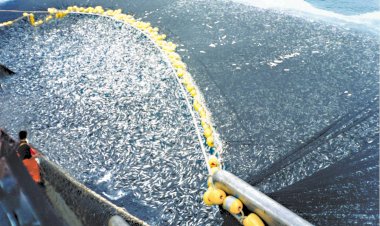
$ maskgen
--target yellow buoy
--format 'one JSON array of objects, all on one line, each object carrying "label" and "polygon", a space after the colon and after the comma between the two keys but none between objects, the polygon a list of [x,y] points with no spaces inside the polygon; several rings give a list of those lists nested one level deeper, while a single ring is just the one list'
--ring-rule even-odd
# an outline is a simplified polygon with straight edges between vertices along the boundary
[{"label": "yellow buoy", "polygon": [[209,127],[209,126],[206,121],[202,120],[201,123],[202,127],[205,129]]},{"label": "yellow buoy", "polygon": [[95,13],[99,13],[100,14],[104,12],[104,9],[100,6],[96,6],[94,10]]},{"label": "yellow buoy", "polygon": [[264,223],[263,222],[256,214],[252,213],[248,215],[243,221],[243,225],[246,226],[264,226]]},{"label": "yellow buoy", "polygon": [[105,11],[105,14],[109,16],[113,16],[114,15],[114,11],[109,9],[110,10]]},{"label": "yellow buoy", "polygon": [[115,19],[120,20],[125,20],[125,15],[123,14],[118,14],[114,16]]},{"label": "yellow buoy", "polygon": [[185,73],[185,72],[182,68],[178,68],[177,71],[178,78],[179,76],[181,78]]},{"label": "yellow buoy", "polygon": [[195,97],[197,94],[196,90],[194,88],[191,92],[190,90],[190,95],[193,97]]},{"label": "yellow buoy", "polygon": [[176,47],[176,45],[175,44],[171,42],[167,42],[167,45],[170,50],[175,51]]},{"label": "yellow buoy", "polygon": [[238,214],[242,211],[243,207],[243,206],[242,202],[238,199],[232,196],[227,196],[224,201],[223,204],[223,208],[233,214]]},{"label": "yellow buoy", "polygon": [[50,13],[48,14],[53,14],[57,13],[57,9],[53,8],[49,8],[46,10]]},{"label": "yellow buoy", "polygon": [[164,40],[158,40],[157,43],[162,49],[165,45],[166,47],[166,43],[168,43]]},{"label": "yellow buoy", "polygon": [[122,13],[122,9],[116,9],[118,10],[114,10],[114,15],[121,14]]},{"label": "yellow buoy", "polygon": [[[172,62],[173,67],[177,69],[179,69],[186,70],[187,66],[186,68],[186,64],[181,61],[176,60]],[[169,50],[168,52],[172,51],[171,50],[163,47],[164,50],[166,50],[164,51]]]},{"label": "yellow buoy", "polygon": [[223,200],[224,201],[226,197],[226,193],[222,190],[218,189],[210,189],[209,198],[210,201],[214,204],[219,205],[223,204]]},{"label": "yellow buoy", "polygon": [[164,34],[159,35],[157,36],[157,40],[162,40],[166,39],[166,35]]},{"label": "yellow buoy", "polygon": [[198,111],[201,106],[197,100],[194,100],[193,106],[196,112],[197,111]]},{"label": "yellow buoy", "polygon": [[190,92],[196,88],[192,85],[190,84],[189,84],[186,86],[187,91]]},{"label": "yellow buoy", "polygon": [[204,109],[202,108],[199,109],[199,114],[201,118],[201,119],[205,119],[206,117],[206,113]]},{"label": "yellow buoy", "polygon": [[136,21],[134,18],[130,18],[125,21],[133,25],[137,22]]},{"label": "yellow buoy", "polygon": [[213,205],[213,204],[209,198],[210,194],[210,190],[208,190],[204,193],[203,197],[203,201],[206,205],[210,206]]},{"label": "yellow buoy", "polygon": [[211,136],[212,136],[212,132],[211,128],[207,127],[209,128],[204,129],[204,136],[207,138]]},{"label": "yellow buoy", "polygon": [[29,20],[30,24],[34,26],[35,24],[35,19],[34,14],[29,14]]},{"label": "yellow buoy", "polygon": [[48,15],[45,19],[46,22],[51,21],[49,20],[53,19],[52,15]]},{"label": "yellow buoy", "polygon": [[168,57],[172,60],[182,61],[181,60],[181,59],[180,55],[174,52],[172,52],[168,54]]},{"label": "yellow buoy", "polygon": [[214,156],[210,156],[209,161],[208,159],[208,163],[210,167],[210,168],[219,167],[220,164],[218,159]]},{"label": "yellow buoy", "polygon": [[206,140],[207,144],[209,147],[213,147],[214,145],[214,140],[212,136],[208,137]]},{"label": "yellow buoy", "polygon": [[169,53],[168,56],[170,59],[177,59],[178,61],[179,57],[178,59],[177,55],[180,56],[178,54],[173,52],[174,53]]},{"label": "yellow buoy", "polygon": [[39,26],[43,24],[43,21],[41,20],[39,20],[35,22],[34,26]]},{"label": "yellow buoy", "polygon": [[186,86],[189,84],[191,84],[191,81],[189,77],[184,77],[184,80],[183,78],[182,83]]},{"label": "yellow buoy", "polygon": [[211,130],[212,132],[212,127],[208,125],[208,123],[206,121],[202,120],[201,122],[202,128],[203,126],[204,131],[207,130]]},{"label": "yellow buoy", "polygon": [[[146,27],[146,31],[149,33],[153,33],[153,28],[152,27],[148,27],[147,29]],[[170,58],[170,57],[169,56],[169,58]]]}]

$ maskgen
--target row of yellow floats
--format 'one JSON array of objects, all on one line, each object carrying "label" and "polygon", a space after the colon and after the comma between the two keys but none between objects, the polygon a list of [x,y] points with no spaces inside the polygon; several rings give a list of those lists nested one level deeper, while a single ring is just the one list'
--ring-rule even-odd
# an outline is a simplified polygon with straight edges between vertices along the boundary
[{"label": "row of yellow floats", "polygon": [[[214,130],[210,122],[209,113],[204,105],[200,95],[198,95],[198,91],[188,71],[186,65],[181,59],[180,55],[175,52],[176,46],[174,43],[165,41],[167,35],[163,34],[159,34],[159,29],[151,26],[151,24],[134,19],[134,16],[123,14],[121,9],[115,10],[105,10],[100,6],[83,8],[85,7],[70,6],[65,10],[60,10],[53,8],[49,8],[47,12],[47,16],[43,19],[36,20],[33,13],[24,12],[22,17],[16,19],[16,20],[0,23],[0,26],[10,26],[16,21],[25,17],[27,17],[32,26],[39,26],[55,18],[60,19],[71,13],[95,14],[105,16],[112,17],[145,32],[163,51],[167,56],[176,72],[177,75],[193,100],[193,107],[196,112],[198,112],[203,130],[203,134],[205,138],[205,142],[209,148],[215,148],[214,137]],[[215,187],[212,181],[212,174],[221,168],[220,162],[214,152],[209,158],[208,163],[211,170],[211,175],[209,175],[207,191],[203,194],[203,200],[206,205],[222,205],[224,209],[225,209],[235,216],[240,214],[240,222],[245,226],[264,226],[263,222],[256,214],[252,213],[247,216],[244,216],[242,202],[234,196],[227,196],[225,192]]]}]

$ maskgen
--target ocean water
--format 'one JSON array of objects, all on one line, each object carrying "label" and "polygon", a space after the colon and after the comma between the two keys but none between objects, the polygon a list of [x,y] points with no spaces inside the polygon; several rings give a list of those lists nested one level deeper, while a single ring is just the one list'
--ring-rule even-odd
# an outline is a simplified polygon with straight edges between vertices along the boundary
[{"label": "ocean water", "polygon": [[299,16],[310,20],[325,21],[331,24],[335,24],[347,28],[353,28],[361,30],[367,30],[376,33],[380,33],[380,9],[377,0],[363,1],[346,0],[332,1],[319,1],[315,0],[311,1],[297,0],[284,0],[280,1],[272,0],[232,0],[232,1],[265,9],[269,9],[287,13],[294,16]]},{"label": "ocean water", "polygon": [[323,10],[333,12],[338,14],[347,15],[357,15],[361,14],[377,12],[380,10],[379,1],[375,0],[358,1],[356,0],[278,0],[244,0],[247,4],[251,4],[259,7],[272,8],[282,8],[284,9],[289,8],[293,8],[301,11],[304,10],[308,10],[315,7],[315,10]]},{"label": "ocean water", "polygon": [[346,15],[356,15],[360,14],[378,12],[380,7],[379,5],[380,3],[378,0],[367,0],[363,1],[353,0],[308,0],[306,1],[318,8]]}]

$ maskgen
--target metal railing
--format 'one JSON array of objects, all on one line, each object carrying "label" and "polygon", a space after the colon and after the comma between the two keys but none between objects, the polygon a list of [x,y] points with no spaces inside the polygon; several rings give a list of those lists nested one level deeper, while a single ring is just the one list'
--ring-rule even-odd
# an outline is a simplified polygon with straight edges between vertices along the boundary
[{"label": "metal railing", "polygon": [[223,170],[219,170],[212,176],[214,184],[216,187],[241,200],[248,209],[254,212],[259,216],[269,225],[275,225],[308,226],[313,225],[288,209],[267,196],[241,179],[232,174],[228,172]]}]

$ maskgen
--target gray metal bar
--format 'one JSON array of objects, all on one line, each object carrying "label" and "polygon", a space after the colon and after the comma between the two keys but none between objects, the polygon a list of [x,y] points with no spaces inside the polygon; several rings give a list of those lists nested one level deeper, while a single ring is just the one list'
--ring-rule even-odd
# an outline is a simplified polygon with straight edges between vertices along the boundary
[{"label": "gray metal bar", "polygon": [[234,175],[233,174],[223,170],[219,170],[213,175],[213,179],[214,185],[218,188],[223,190],[227,193],[236,197],[240,199],[248,209],[254,212],[258,215],[269,225],[278,225],[301,226],[306,226],[313,225],[308,222],[299,216],[275,201],[267,196],[244,181]]}]

